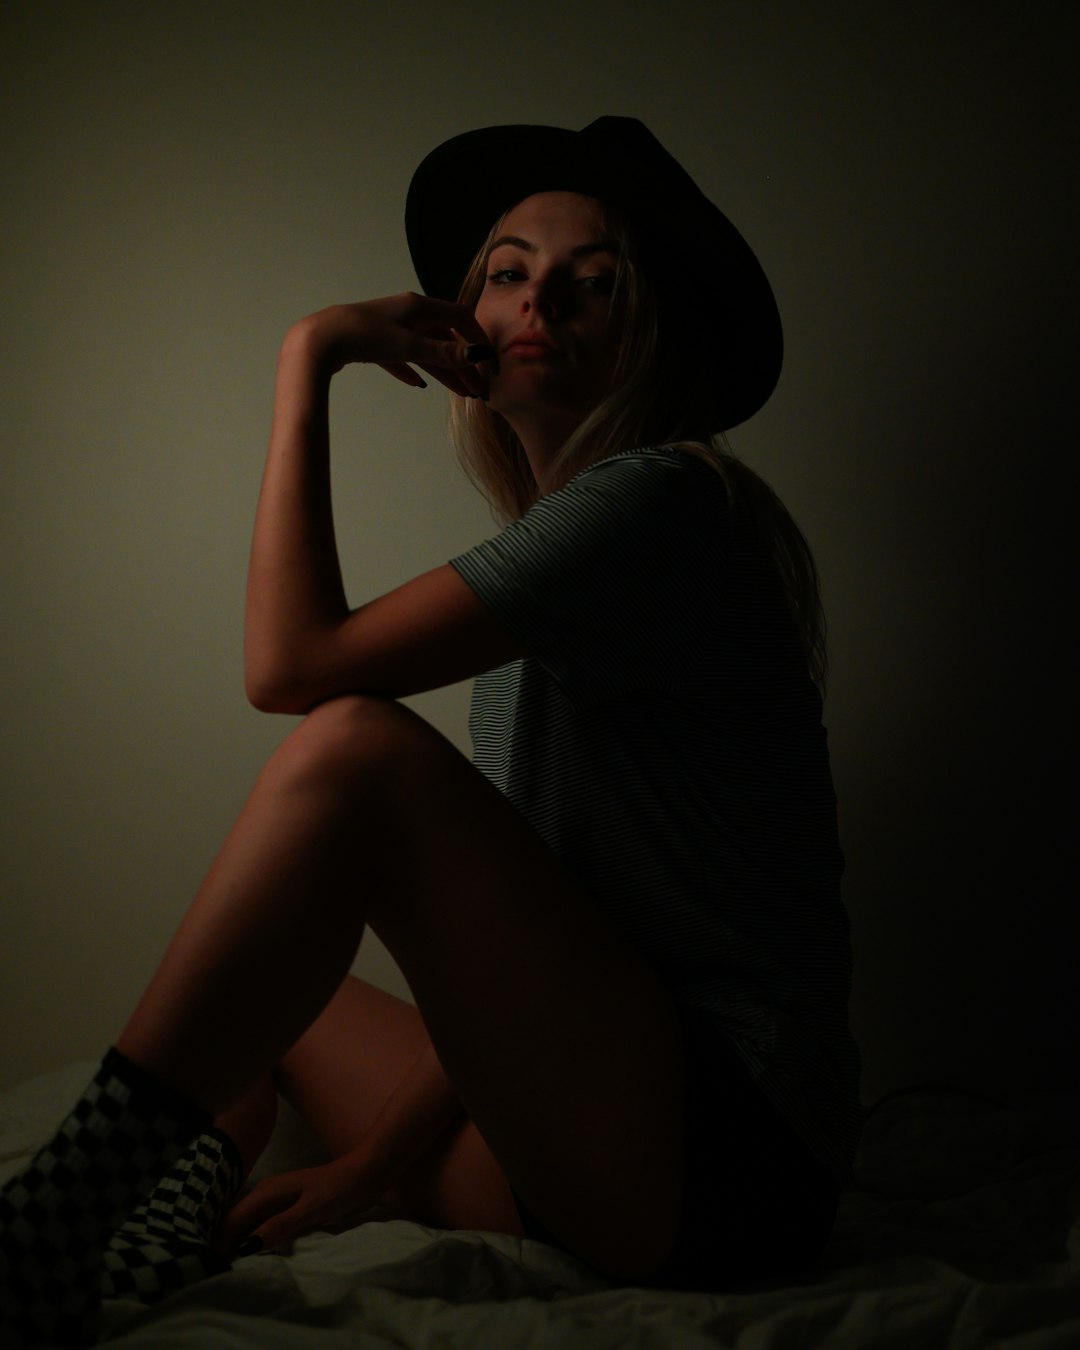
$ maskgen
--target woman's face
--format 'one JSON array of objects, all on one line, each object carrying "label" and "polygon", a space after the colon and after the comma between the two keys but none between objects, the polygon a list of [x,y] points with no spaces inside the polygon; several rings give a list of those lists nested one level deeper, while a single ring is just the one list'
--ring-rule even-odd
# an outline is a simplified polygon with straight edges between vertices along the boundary
[{"label": "woman's face", "polygon": [[617,256],[613,242],[604,235],[601,203],[592,198],[562,191],[539,193],[524,200],[509,212],[488,255],[485,283],[474,312],[498,352],[499,372],[490,379],[490,406],[502,414],[524,440],[539,418],[565,437],[609,391],[621,337],[617,313],[612,313]]}]

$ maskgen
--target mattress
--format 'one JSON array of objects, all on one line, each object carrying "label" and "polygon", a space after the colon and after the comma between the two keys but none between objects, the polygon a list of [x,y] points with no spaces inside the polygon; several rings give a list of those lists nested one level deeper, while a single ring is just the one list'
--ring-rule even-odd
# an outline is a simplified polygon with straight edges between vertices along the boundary
[{"label": "mattress", "polygon": [[[1051,1094],[1007,1106],[945,1087],[899,1093],[870,1113],[852,1184],[844,1195],[834,1236],[821,1262],[798,1279],[732,1287],[722,1294],[668,1293],[612,1286],[572,1258],[535,1241],[477,1232],[444,1232],[400,1220],[370,1222],[344,1232],[308,1234],[286,1252],[242,1258],[231,1271],[180,1293],[152,1309],[115,1301],[104,1308],[103,1336],[119,1350],[348,1350],[493,1346],[500,1350],[711,1350],[811,1350],[841,1347],[1056,1350],[1080,1346],[1080,1094]],[[50,1133],[78,1095],[96,1066],[79,1063],[0,1095],[0,1180],[18,1168]],[[310,1164],[311,1141],[286,1117],[259,1172]]]}]

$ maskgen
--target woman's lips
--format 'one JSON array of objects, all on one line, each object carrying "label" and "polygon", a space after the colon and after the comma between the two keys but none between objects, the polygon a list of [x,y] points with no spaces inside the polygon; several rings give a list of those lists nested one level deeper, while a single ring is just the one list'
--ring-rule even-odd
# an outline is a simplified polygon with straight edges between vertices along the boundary
[{"label": "woman's lips", "polygon": [[525,330],[511,339],[504,348],[504,352],[522,358],[536,358],[558,354],[558,349],[546,334],[537,330]]},{"label": "woman's lips", "polygon": [[550,344],[537,342],[519,341],[514,341],[505,348],[505,353],[522,358],[533,358],[550,357],[558,355],[557,351]]}]

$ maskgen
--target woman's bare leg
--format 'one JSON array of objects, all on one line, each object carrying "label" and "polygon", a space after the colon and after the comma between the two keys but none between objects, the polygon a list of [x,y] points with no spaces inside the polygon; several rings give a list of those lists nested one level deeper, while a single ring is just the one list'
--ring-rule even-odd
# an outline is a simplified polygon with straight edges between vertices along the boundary
[{"label": "woman's bare leg", "polygon": [[[380,1115],[411,1069],[431,1048],[422,1018],[414,1006],[350,975],[327,1007],[276,1068],[274,1077],[281,1092],[309,1124],[332,1159],[347,1154],[379,1127]],[[519,1235],[523,1232],[506,1176],[462,1108],[435,1142],[396,1181],[381,1202],[399,1214],[436,1227],[481,1229]]]},{"label": "woman's bare leg", "polygon": [[310,1126],[332,1159],[346,1154],[373,1131],[388,1101],[413,1067],[431,1047],[422,1017],[413,1005],[350,975],[335,993],[331,1001],[273,1071],[279,1089]]},{"label": "woman's bare leg", "polygon": [[278,1113],[278,1090],[272,1074],[267,1073],[239,1101],[219,1114],[214,1124],[233,1140],[240,1154],[243,1174],[248,1177],[265,1150],[272,1136]]},{"label": "woman's bare leg", "polygon": [[674,1008],[658,981],[504,799],[433,729],[398,704],[356,697],[325,704],[308,717],[272,760],[119,1044],[125,1053],[215,1111],[234,1102],[295,1043],[339,987],[368,918],[405,973],[434,1046],[466,1110],[516,1189],[547,1226],[582,1256],[614,1275],[645,1274],[663,1261],[677,1226],[680,1184],[680,1042]]},{"label": "woman's bare leg", "polygon": [[270,1140],[276,1120],[279,1091],[308,1123],[331,1159],[344,1155],[370,1133],[385,1105],[412,1066],[431,1045],[422,1019],[414,1006],[352,975],[344,980],[324,1010],[292,1046],[286,1056],[234,1105],[219,1113],[215,1123],[237,1144],[247,1174],[254,1168]]},{"label": "woman's bare leg", "polygon": [[[413,1005],[349,975],[324,1010],[274,1070],[233,1107],[221,1114],[215,1122],[240,1149],[245,1176],[253,1170],[272,1135],[280,1092],[301,1115],[332,1160],[350,1152],[376,1129],[383,1111],[416,1062],[431,1049],[424,1022]],[[436,1227],[493,1231],[522,1237],[523,1231],[507,1178],[463,1108],[433,1143],[401,1174],[380,1200],[380,1213],[391,1212]]]}]

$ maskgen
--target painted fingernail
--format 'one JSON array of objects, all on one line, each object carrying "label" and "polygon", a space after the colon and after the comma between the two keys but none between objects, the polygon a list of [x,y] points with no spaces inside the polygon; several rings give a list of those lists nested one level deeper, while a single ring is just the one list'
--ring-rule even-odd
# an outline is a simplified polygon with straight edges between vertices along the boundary
[{"label": "painted fingernail", "polygon": [[472,364],[492,360],[496,354],[493,346],[486,344],[475,343],[467,346],[465,352],[465,360]]},{"label": "painted fingernail", "polygon": [[256,1235],[252,1235],[237,1247],[236,1254],[239,1258],[257,1254],[265,1249],[265,1244],[263,1240]]}]

